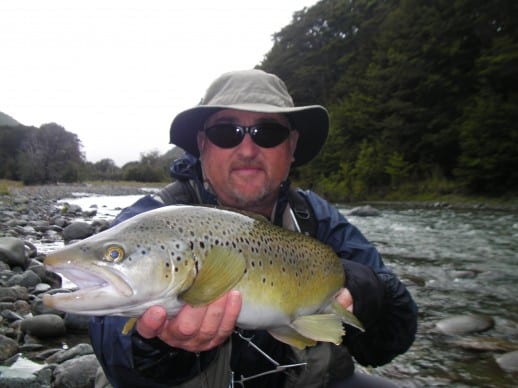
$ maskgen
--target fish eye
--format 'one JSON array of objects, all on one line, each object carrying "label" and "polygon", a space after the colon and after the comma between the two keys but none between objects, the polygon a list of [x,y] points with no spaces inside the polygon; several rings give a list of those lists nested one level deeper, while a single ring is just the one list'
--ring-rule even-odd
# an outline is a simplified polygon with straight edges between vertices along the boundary
[{"label": "fish eye", "polygon": [[109,246],[106,250],[104,260],[110,262],[117,263],[123,260],[124,258],[124,251],[122,247],[118,246]]}]

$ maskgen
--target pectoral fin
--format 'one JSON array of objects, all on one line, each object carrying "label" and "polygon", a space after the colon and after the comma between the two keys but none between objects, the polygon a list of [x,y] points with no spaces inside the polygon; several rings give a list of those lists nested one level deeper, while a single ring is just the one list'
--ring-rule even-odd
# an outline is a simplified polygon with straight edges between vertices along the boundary
[{"label": "pectoral fin", "polygon": [[341,320],[336,314],[316,314],[314,315],[301,316],[291,323],[291,326],[300,334],[305,337],[312,339],[316,341],[331,342],[337,345],[342,342],[342,336],[345,334]]},{"label": "pectoral fin", "polygon": [[335,300],[331,304],[331,309],[334,313],[340,317],[343,323],[347,324],[356,328],[362,331],[365,331],[362,324],[355,315],[341,305]]},{"label": "pectoral fin", "polygon": [[316,345],[316,341],[309,338],[303,336],[293,329],[289,327],[285,326],[280,328],[270,329],[268,331],[273,337],[279,341],[287,344],[299,349],[304,349],[305,347],[312,346]]},{"label": "pectoral fin", "polygon": [[218,246],[213,248],[208,252],[204,261],[191,287],[178,297],[188,304],[194,306],[199,306],[207,304],[213,301],[226,292],[230,290],[239,282],[243,275],[246,267],[246,261],[243,256],[231,250]]}]

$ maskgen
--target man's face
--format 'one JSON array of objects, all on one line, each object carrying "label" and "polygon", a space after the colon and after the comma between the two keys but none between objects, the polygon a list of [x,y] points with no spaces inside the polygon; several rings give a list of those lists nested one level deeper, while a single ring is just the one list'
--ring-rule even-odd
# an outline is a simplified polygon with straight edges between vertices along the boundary
[{"label": "man's face", "polygon": [[[278,145],[268,148],[261,147],[252,140],[250,134],[246,134],[239,144],[231,148],[223,148],[214,144],[202,130],[198,135],[198,145],[200,152],[200,159],[205,179],[210,185],[222,205],[253,211],[269,216],[276,201],[280,184],[287,178],[298,138],[298,132],[291,129],[287,139]],[[250,126],[267,123],[277,123],[289,128],[291,124],[283,114],[271,114],[231,110],[222,110],[209,117],[203,128],[207,129],[217,124],[234,124],[242,126]]]}]

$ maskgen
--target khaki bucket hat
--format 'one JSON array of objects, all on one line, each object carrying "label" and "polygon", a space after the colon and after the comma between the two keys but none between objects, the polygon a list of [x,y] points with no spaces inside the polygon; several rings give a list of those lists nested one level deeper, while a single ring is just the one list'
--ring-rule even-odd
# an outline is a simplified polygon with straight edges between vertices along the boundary
[{"label": "khaki bucket hat", "polygon": [[222,75],[211,84],[199,105],[178,114],[173,120],[170,130],[170,142],[199,158],[199,151],[197,145],[197,132],[202,129],[206,120],[217,111],[224,109],[233,109],[247,111],[267,113],[281,113],[287,116],[293,128],[299,132],[299,138],[294,156],[295,160],[292,165],[299,166],[308,162],[318,154],[327,137],[329,128],[329,119],[327,111],[324,107],[317,105],[295,107],[292,99],[283,81],[275,75],[256,69],[229,72]]}]

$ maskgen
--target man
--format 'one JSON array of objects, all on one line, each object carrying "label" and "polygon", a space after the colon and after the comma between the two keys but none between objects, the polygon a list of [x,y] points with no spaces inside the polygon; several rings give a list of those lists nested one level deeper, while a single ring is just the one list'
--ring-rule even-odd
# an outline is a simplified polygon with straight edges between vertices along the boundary
[{"label": "man", "polygon": [[[135,386],[158,387],[172,386],[193,387],[205,386],[228,387],[233,381],[246,387],[315,387],[392,386],[388,382],[355,373],[351,354],[360,364],[377,366],[384,364],[409,348],[415,337],[417,309],[408,291],[393,273],[385,267],[378,252],[334,207],[312,192],[295,191],[289,187],[288,175],[291,167],[306,163],[316,156],[326,139],[329,125],[327,111],[321,106],[295,107],[284,83],[277,76],[258,70],[224,73],[209,88],[201,104],[176,116],[171,126],[171,142],[187,151],[186,157],[175,163],[172,172],[177,180],[154,196],[146,196],[121,213],[116,221],[120,222],[140,212],[174,203],[213,204],[255,212],[286,228],[311,234],[333,248],[342,261],[347,281],[336,300],[354,313],[366,327],[364,333],[348,326],[341,346],[325,343],[300,351],[277,341],[264,331],[236,331],[235,324],[241,305],[241,295],[232,290],[207,306],[195,308],[186,305],[175,317],[168,319],[162,306],[153,306],[140,318],[133,333],[129,335],[120,334],[126,320],[115,317],[94,317],[91,322],[92,344],[110,382],[117,387]],[[283,367],[275,374],[276,365],[271,359],[282,365],[305,364],[304,366]],[[308,218],[314,222],[312,227],[301,228]]]}]

